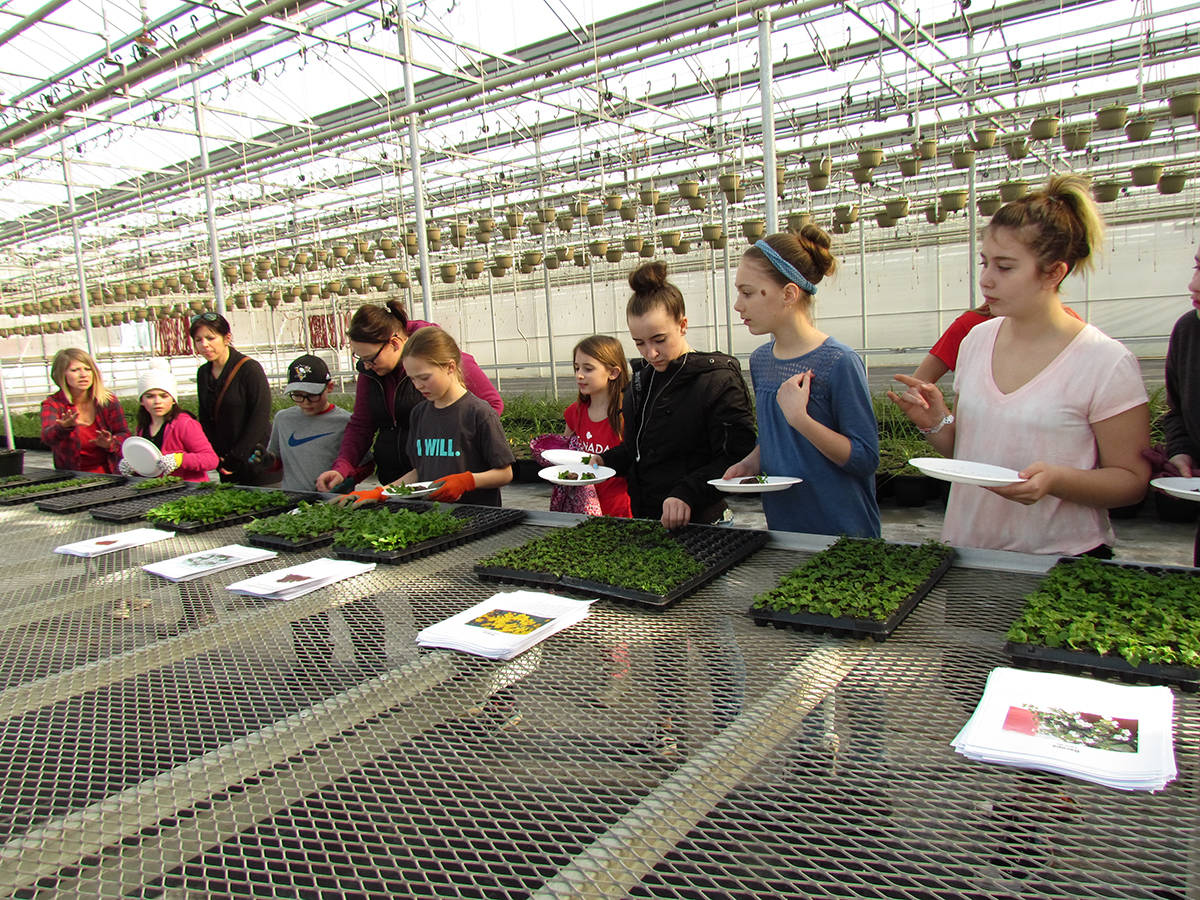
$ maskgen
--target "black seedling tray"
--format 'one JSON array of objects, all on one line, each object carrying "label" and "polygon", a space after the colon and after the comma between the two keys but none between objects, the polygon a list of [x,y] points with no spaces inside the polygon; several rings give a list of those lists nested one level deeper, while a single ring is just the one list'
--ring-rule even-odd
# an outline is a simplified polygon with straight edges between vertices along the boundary
[{"label": "black seedling tray", "polygon": [[[525,511],[520,509],[470,505],[455,505],[449,513],[465,521],[463,529],[456,533],[426,540],[397,550],[385,551],[354,550],[334,545],[334,553],[338,558],[387,564],[396,564],[425,556],[466,543],[515,524],[524,519]],[[406,501],[397,505],[415,509],[417,501]],[[432,508],[432,503],[421,503],[425,508]]]},{"label": "black seedling tray", "polygon": [[[148,510],[165,501],[154,492],[149,492],[150,496],[138,496],[128,499],[110,503],[90,510],[90,516],[95,520],[121,524],[143,519]],[[179,493],[195,491],[199,483],[186,482],[182,489],[176,489]]]},{"label": "black seedling tray", "polygon": [[[291,510],[299,501],[319,499],[320,495],[310,492],[300,492],[284,491],[289,498],[287,503],[239,514],[227,516],[210,522],[186,521],[182,523],[155,523],[157,527],[184,534],[194,534],[213,530],[246,522],[256,518],[274,515]],[[270,488],[258,488],[250,486],[238,486],[240,490],[262,491],[276,489]],[[154,503],[146,511],[159,504]]]},{"label": "black seedling tray", "polygon": [[863,619],[847,617],[836,617],[815,613],[796,613],[751,607],[747,613],[758,626],[772,625],[776,627],[827,633],[858,638],[871,638],[877,642],[883,642],[892,634],[919,603],[933,588],[951,567],[954,557],[953,549],[948,548],[940,563],[924,581],[884,620]]},{"label": "black seedling tray", "polygon": [[[332,543],[337,531],[330,531],[321,534],[295,540],[273,535],[247,533],[247,542],[253,546],[285,552],[306,552]],[[423,512],[433,508],[433,503],[417,499],[413,500],[402,498],[385,501],[385,506],[408,509],[418,512]]]},{"label": "black seedling tray", "polygon": [[79,512],[105,505],[145,497],[152,497],[166,493],[181,491],[187,487],[187,482],[159,486],[139,491],[129,484],[78,494],[69,494],[37,501],[37,509],[45,511],[63,514]]},{"label": "black seedling tray", "polygon": [[[1173,685],[1190,692],[1200,691],[1200,669],[1187,666],[1144,662],[1134,666],[1117,654],[1100,654],[1094,651],[1005,642],[1004,650],[1018,666],[1032,668],[1079,672],[1101,677],[1116,677],[1124,681]],[[1183,573],[1195,576],[1198,592],[1200,592],[1200,571],[1189,567],[1149,566],[1105,560],[1103,565],[1133,570],[1153,575],[1166,572]],[[1055,565],[1078,565],[1082,561],[1074,557],[1061,557]]]},{"label": "black seedling tray", "polygon": [[38,469],[27,469],[22,473],[11,480],[0,483],[0,489],[32,485],[64,480],[75,476],[70,472],[62,470],[40,468]]},{"label": "black seedling tray", "polygon": [[1082,672],[1099,677],[1115,676],[1124,681],[1173,685],[1191,693],[1200,689],[1200,670],[1191,667],[1149,663],[1133,666],[1120,656],[1099,654],[1095,652],[1006,642],[1003,649],[1019,667]]},{"label": "black seedling tray", "polygon": [[551,573],[478,566],[474,570],[483,580],[516,584],[540,588],[558,588],[585,595],[656,608],[665,608],[691,594],[743,560],[766,544],[770,536],[764,531],[701,525],[689,525],[671,534],[704,568],[702,572],[663,594],[590,581],[569,576],[559,577]]},{"label": "black seedling tray", "polygon": [[[125,476],[117,475],[102,475],[91,473],[68,473],[64,479],[55,479],[45,482],[46,490],[14,497],[0,498],[0,506],[7,506],[38,501],[50,497],[98,490],[122,484],[126,481]],[[61,488],[56,488],[57,482],[76,477],[93,477],[104,480],[90,484]],[[14,484],[10,487],[19,487],[23,485]]]}]

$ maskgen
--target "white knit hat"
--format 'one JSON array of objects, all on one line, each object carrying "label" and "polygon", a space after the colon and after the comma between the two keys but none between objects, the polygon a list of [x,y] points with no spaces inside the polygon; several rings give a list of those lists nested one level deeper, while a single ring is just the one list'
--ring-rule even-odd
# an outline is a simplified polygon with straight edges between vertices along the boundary
[{"label": "white knit hat", "polygon": [[142,373],[138,379],[138,394],[139,400],[148,390],[155,389],[166,391],[173,399],[178,399],[178,386],[175,378],[166,362],[160,359],[151,359],[150,368]]}]

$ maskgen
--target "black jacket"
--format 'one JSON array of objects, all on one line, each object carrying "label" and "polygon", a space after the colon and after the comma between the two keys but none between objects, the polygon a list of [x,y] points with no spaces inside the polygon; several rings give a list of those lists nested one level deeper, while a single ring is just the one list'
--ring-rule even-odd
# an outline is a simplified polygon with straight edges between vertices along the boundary
[{"label": "black jacket", "polygon": [[223,385],[244,354],[231,347],[229,356],[220,378],[213,378],[211,361],[202,365],[197,372],[199,420],[207,437],[220,458],[219,467],[231,471],[233,476],[222,476],[222,480],[252,485],[266,483],[275,478],[260,465],[252,465],[246,461],[258,443],[267,445],[271,430],[271,398],[269,385],[263,367],[255,360],[249,357],[238,371],[221,401],[219,421],[214,415],[215,403]]},{"label": "black jacket", "polygon": [[725,507],[721,494],[705,482],[720,477],[729,466],[745,457],[756,444],[755,420],[750,397],[737,360],[725,354],[693,350],[671,363],[661,375],[644,361],[635,373],[625,397],[623,443],[602,455],[606,464],[627,478],[634,517],[660,518],[664,500],[671,496],[686,502],[692,509],[691,522],[710,523],[719,519]]}]

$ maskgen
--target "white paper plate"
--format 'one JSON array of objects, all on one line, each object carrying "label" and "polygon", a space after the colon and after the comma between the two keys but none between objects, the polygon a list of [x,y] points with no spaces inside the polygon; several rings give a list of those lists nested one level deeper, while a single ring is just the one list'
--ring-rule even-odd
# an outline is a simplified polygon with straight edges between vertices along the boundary
[{"label": "white paper plate", "polygon": [[1155,487],[1174,497],[1192,501],[1200,502],[1200,477],[1164,477],[1151,480],[1150,484]]},{"label": "white paper plate", "polygon": [[133,436],[126,439],[122,446],[123,457],[134,471],[143,476],[152,476],[157,474],[157,463],[162,457],[161,452],[150,440],[142,437]]},{"label": "white paper plate", "polygon": [[[730,480],[718,479],[708,480],[708,484],[723,492],[734,493],[758,493],[784,490],[795,484],[801,483],[803,479],[797,477],[781,476],[765,476],[766,482],[742,483],[743,479],[739,478]],[[750,479],[756,476],[745,476]]]},{"label": "white paper plate", "polygon": [[585,451],[564,449],[552,449],[539,452],[541,456],[552,465],[579,465],[590,466],[591,454]]},{"label": "white paper plate", "polygon": [[950,482],[980,486],[1004,486],[1024,481],[1017,470],[968,460],[935,458],[914,458],[909,460],[910,464],[924,474],[933,478]]},{"label": "white paper plate", "polygon": [[385,496],[401,498],[405,499],[425,496],[435,492],[436,488],[432,487],[433,482],[425,481],[427,482],[415,482],[409,485],[411,491],[404,493],[394,493],[390,490],[385,489]]},{"label": "white paper plate", "polygon": [[[610,479],[616,475],[615,469],[600,466],[593,469],[590,465],[580,464],[571,465],[560,465],[543,468],[538,471],[539,477],[552,483],[568,486],[594,485]],[[569,473],[577,474],[590,474],[596,477],[583,480],[579,479],[563,479],[563,473]]]}]

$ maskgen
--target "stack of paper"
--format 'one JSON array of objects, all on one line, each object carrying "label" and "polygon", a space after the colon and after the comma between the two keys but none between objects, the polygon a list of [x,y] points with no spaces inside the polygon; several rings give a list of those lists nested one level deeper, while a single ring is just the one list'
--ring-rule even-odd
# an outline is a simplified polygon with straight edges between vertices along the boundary
[{"label": "stack of paper", "polygon": [[376,564],[323,558],[247,579],[228,585],[227,589],[231,592],[270,599],[287,600],[301,596],[338,581],[365,573],[374,569]]},{"label": "stack of paper", "polygon": [[188,581],[243,565],[275,558],[278,554],[274,551],[242,546],[234,544],[189,554],[142,566],[146,571],[174,582]]},{"label": "stack of paper", "polygon": [[1126,790],[1160,790],[1177,776],[1173,747],[1173,694],[1168,687],[1122,685],[1063,675],[997,667],[989,676],[985,691],[974,714],[952,742],[957,751],[972,759],[1049,771]]},{"label": "stack of paper", "polygon": [[90,558],[174,537],[176,533],[150,528],[140,528],[67,544],[54,548],[54,553]]},{"label": "stack of paper", "polygon": [[582,601],[534,591],[514,591],[498,594],[451,617],[422,630],[417,636],[418,645],[454,649],[495,659],[510,659],[553,634],[582,620],[588,613],[592,600]]}]

